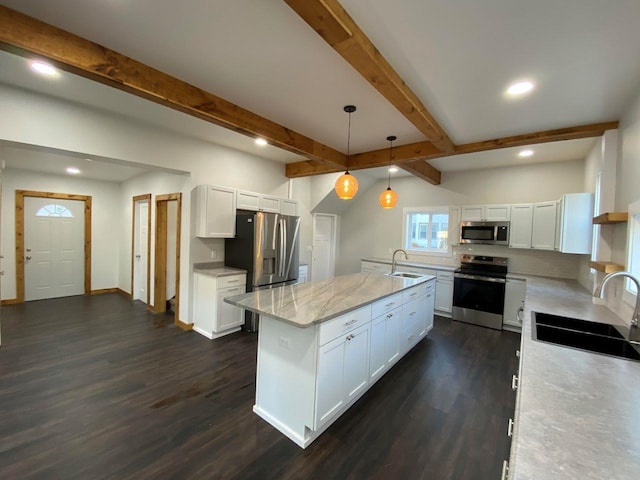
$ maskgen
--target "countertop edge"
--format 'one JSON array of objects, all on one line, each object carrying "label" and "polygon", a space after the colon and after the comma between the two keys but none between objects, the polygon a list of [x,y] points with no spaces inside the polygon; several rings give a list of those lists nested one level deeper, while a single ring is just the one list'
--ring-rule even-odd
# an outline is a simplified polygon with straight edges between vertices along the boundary
[{"label": "countertop edge", "polygon": [[[396,264],[402,266],[406,266],[418,268],[422,268],[436,270],[440,270],[449,271],[453,272],[458,266],[453,265],[435,264],[428,264],[420,262],[414,261],[397,261]],[[379,263],[391,265],[392,261],[388,259],[384,259],[376,257],[366,257],[359,260],[366,261],[374,263]]]}]

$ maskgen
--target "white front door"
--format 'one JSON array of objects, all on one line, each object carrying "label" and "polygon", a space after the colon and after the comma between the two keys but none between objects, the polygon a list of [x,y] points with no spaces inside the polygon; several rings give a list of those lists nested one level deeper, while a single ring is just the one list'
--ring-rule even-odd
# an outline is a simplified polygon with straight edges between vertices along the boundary
[{"label": "white front door", "polygon": [[79,200],[68,200],[33,197],[25,197],[24,206],[25,284],[25,300],[35,300],[84,294],[84,202]]},{"label": "white front door", "polygon": [[311,276],[313,281],[328,279],[334,277],[335,271],[336,226],[337,220],[336,215],[326,214],[314,214],[313,219],[313,250]]},{"label": "white front door", "polygon": [[141,301],[147,304],[147,275],[148,253],[148,230],[149,200],[136,201],[135,218],[134,246],[134,275],[133,298]]}]

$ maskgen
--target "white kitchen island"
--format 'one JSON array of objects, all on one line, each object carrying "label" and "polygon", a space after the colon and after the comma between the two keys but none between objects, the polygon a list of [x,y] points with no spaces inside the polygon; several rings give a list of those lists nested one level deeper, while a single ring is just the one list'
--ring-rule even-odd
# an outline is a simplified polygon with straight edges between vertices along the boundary
[{"label": "white kitchen island", "polygon": [[432,329],[435,292],[435,276],[426,275],[415,278],[400,278],[377,273],[359,273],[326,280],[264,290],[227,298],[225,302],[260,314],[258,345],[255,412],[301,447],[305,448],[323,432]]}]

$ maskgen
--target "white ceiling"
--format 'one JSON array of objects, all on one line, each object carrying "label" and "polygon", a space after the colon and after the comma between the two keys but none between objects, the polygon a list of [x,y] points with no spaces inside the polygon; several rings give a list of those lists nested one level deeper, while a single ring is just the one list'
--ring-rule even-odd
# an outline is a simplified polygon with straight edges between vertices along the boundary
[{"label": "white ceiling", "polygon": [[[459,144],[530,132],[619,119],[640,83],[640,66],[636,51],[640,41],[640,1],[556,0],[453,0],[445,2],[434,0],[340,0],[344,7],[437,119],[455,143]],[[181,0],[138,0],[134,2],[94,0],[1,0],[4,5],[80,35],[186,81],[336,149],[345,152],[347,116],[341,108],[348,103],[359,107],[352,117],[352,153],[387,147],[386,136],[396,134],[400,145],[420,141],[426,138],[385,100],[281,0]],[[283,162],[297,161],[299,157],[272,147],[259,151],[247,138],[82,79],[67,80],[73,91],[71,95],[64,84],[51,93],[91,104],[172,129],[182,129],[184,133]],[[514,154],[506,150],[439,159],[430,163],[444,171],[514,163]],[[585,154],[585,143],[576,142],[573,154],[566,153],[572,141],[544,146],[544,155],[536,153],[530,160],[558,159]],[[506,99],[503,93],[509,83],[523,77],[537,82],[534,93],[520,100]],[[37,89],[4,65],[11,63],[3,53],[0,81]]]}]

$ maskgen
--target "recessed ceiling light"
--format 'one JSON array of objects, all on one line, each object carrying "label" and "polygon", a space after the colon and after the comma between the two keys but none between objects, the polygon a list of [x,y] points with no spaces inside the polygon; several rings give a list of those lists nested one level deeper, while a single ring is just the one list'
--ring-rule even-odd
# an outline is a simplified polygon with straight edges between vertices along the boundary
[{"label": "recessed ceiling light", "polygon": [[72,174],[79,174],[80,172],[81,171],[77,168],[73,167],[69,167],[66,169],[67,173]]},{"label": "recessed ceiling light", "polygon": [[40,74],[51,77],[57,76],[58,72],[54,67],[47,63],[39,61],[33,61],[30,65],[32,70]]},{"label": "recessed ceiling light", "polygon": [[265,146],[269,143],[263,138],[256,138],[255,141],[256,145],[261,146]]},{"label": "recessed ceiling light", "polygon": [[522,95],[529,92],[534,88],[534,84],[529,81],[521,81],[523,82],[518,82],[511,85],[507,90],[507,94],[514,96]]},{"label": "recessed ceiling light", "polygon": [[396,167],[391,167],[387,170],[391,173],[395,173],[398,172],[398,168]]},{"label": "recessed ceiling light", "polygon": [[519,152],[518,155],[520,157],[529,157],[533,155],[534,153],[534,151],[529,149],[527,149]]}]

